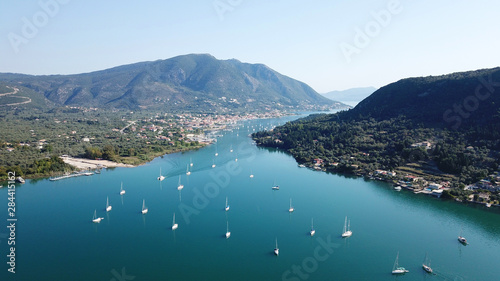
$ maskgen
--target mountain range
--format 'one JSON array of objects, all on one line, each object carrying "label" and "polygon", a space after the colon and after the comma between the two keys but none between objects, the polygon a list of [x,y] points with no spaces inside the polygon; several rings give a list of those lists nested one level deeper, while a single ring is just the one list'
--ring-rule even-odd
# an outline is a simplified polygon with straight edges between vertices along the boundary
[{"label": "mountain range", "polygon": [[243,63],[235,59],[219,60],[209,54],[189,54],[168,59],[149,62],[141,62],[83,74],[63,75],[31,75],[7,73],[0,73],[0,83],[5,86],[20,88],[20,96],[23,92],[32,97],[34,92],[43,97],[43,106],[72,106],[141,109],[188,110],[194,112],[234,111],[282,109],[327,109],[346,106],[338,102],[332,101],[320,95],[306,84],[283,75],[262,64]]}]

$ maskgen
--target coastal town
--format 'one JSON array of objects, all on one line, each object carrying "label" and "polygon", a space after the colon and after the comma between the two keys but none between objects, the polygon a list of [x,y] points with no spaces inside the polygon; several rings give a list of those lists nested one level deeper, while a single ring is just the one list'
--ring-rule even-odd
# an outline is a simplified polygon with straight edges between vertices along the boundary
[{"label": "coastal town", "polygon": [[[425,175],[420,175],[406,171],[402,169],[390,170],[383,170],[379,169],[366,173],[359,169],[359,165],[350,165],[354,174],[364,177],[368,179],[387,182],[392,184],[394,190],[398,191],[405,189],[416,194],[422,194],[434,196],[440,198],[453,198],[459,202],[467,202],[485,205],[487,207],[495,206],[500,208],[500,166],[497,172],[489,175],[485,178],[475,183],[467,185],[460,184],[459,186],[453,186],[449,180],[434,181]],[[338,172],[340,163],[336,162],[328,162],[316,157],[311,163],[300,164],[301,167],[308,167],[315,170],[322,171]],[[414,147],[426,146],[430,148],[432,144],[429,142],[414,144]],[[456,189],[462,191],[457,194]],[[459,194],[464,196],[454,196]]]},{"label": "coastal town", "polygon": [[169,142],[172,146],[175,140],[173,135],[178,131],[179,135],[178,141],[192,142],[196,141],[200,143],[207,144],[211,143],[215,140],[213,135],[218,131],[230,128],[240,121],[246,120],[275,118],[283,116],[288,114],[277,111],[269,111],[271,112],[259,113],[233,114],[192,114],[188,113],[180,114],[166,114],[160,115],[158,114],[153,117],[146,118],[136,121],[128,121],[122,118],[122,121],[126,121],[130,123],[127,127],[120,130],[114,129],[112,130],[119,131],[124,134],[135,134],[136,137],[144,139],[153,138]]}]

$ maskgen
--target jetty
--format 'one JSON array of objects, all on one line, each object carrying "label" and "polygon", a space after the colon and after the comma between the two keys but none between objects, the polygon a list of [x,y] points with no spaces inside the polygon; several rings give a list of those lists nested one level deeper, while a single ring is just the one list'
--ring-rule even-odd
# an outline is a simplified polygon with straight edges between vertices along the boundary
[{"label": "jetty", "polygon": [[80,172],[76,173],[68,174],[62,176],[50,178],[49,180],[51,181],[55,181],[64,179],[76,177],[83,176],[90,176],[94,174],[95,173],[89,172]]}]

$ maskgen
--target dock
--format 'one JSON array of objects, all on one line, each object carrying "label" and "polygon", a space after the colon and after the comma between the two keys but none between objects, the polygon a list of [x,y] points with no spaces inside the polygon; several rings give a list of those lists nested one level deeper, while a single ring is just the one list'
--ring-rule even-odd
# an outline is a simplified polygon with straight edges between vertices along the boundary
[{"label": "dock", "polygon": [[48,179],[51,181],[56,181],[64,179],[76,177],[83,176],[90,176],[94,174],[95,173],[89,172],[82,172],[78,173],[75,173],[67,175],[59,176],[60,177],[55,177]]}]

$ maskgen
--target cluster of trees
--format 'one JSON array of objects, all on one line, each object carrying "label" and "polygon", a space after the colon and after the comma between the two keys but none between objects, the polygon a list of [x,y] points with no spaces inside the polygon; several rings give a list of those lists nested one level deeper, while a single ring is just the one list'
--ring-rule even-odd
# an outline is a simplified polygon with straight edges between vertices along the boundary
[{"label": "cluster of trees", "polygon": [[85,158],[94,159],[103,159],[107,160],[116,161],[117,160],[117,156],[116,151],[114,146],[110,144],[106,145],[102,148],[98,147],[91,147],[93,146],[86,147],[84,156]]},{"label": "cluster of trees", "polygon": [[[463,131],[449,130],[445,128],[428,128],[402,117],[379,121],[372,118],[359,121],[351,119],[343,120],[336,115],[320,115],[315,117],[288,123],[271,131],[254,133],[253,137],[259,145],[270,147],[278,147],[289,152],[301,163],[310,163],[317,157],[328,163],[335,163],[335,170],[345,172],[351,172],[355,170],[365,173],[371,172],[377,169],[391,170],[406,164],[423,162],[436,167],[443,172],[456,175],[460,182],[468,184],[478,181],[497,169],[500,162],[499,144],[500,140],[494,137],[488,138],[473,131]],[[411,145],[429,140],[433,145],[429,147]],[[495,134],[494,131],[487,134]]]},{"label": "cluster of trees", "polygon": [[[149,144],[139,147],[128,144],[124,138],[122,142],[118,142],[112,145],[108,144],[102,146],[89,146],[85,148],[85,153],[81,157],[92,159],[102,159],[117,162],[125,162],[133,164],[137,164],[142,162],[151,160],[156,157],[165,154],[201,147],[200,143],[196,141],[192,142],[178,141],[170,143],[165,141],[155,140],[150,141]],[[138,158],[138,162],[134,160]]]},{"label": "cluster of trees", "polygon": [[73,171],[73,168],[71,166],[65,163],[57,155],[53,155],[47,158],[39,159],[34,161],[30,164],[25,167],[19,165],[11,166],[0,166],[0,179],[6,179],[9,172],[15,172],[16,176],[48,176],[52,175],[57,172]]}]

